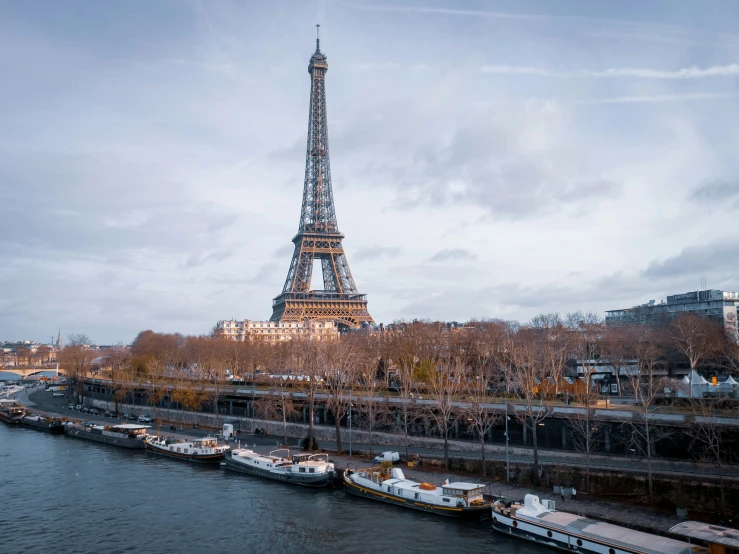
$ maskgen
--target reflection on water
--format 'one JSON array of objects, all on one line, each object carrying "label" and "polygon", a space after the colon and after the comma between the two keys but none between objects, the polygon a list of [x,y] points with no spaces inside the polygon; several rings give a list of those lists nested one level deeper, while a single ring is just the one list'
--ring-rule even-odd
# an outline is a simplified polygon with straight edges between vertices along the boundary
[{"label": "reflection on water", "polygon": [[221,469],[177,461],[141,452],[131,452],[95,443],[0,424],[0,473],[3,508],[0,526],[1,552],[88,552],[92,553],[155,552],[254,552],[259,551],[312,553],[317,552],[487,552],[531,554],[550,550],[494,533],[488,523],[469,524],[349,496],[342,490],[312,490],[228,472]]}]

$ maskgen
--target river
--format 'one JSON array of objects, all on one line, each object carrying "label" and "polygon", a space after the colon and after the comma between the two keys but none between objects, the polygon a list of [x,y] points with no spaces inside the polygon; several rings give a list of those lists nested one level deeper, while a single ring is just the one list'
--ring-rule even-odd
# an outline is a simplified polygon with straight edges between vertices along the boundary
[{"label": "river", "polygon": [[12,427],[0,422],[0,553],[143,553],[249,553],[253,552],[338,553],[424,553],[443,552],[532,554],[553,551],[492,532],[489,523],[468,524],[349,496],[342,490],[310,490],[199,465],[168,459],[141,451],[132,452],[92,442],[50,435],[24,427]]}]

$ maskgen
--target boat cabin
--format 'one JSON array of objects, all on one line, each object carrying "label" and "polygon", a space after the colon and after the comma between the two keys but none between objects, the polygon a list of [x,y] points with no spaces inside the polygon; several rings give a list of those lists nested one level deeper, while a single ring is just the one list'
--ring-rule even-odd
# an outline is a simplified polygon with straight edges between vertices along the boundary
[{"label": "boat cabin", "polygon": [[473,499],[478,498],[482,498],[483,492],[483,486],[478,484],[460,482],[458,483],[449,483],[442,486],[442,494],[448,496]]}]

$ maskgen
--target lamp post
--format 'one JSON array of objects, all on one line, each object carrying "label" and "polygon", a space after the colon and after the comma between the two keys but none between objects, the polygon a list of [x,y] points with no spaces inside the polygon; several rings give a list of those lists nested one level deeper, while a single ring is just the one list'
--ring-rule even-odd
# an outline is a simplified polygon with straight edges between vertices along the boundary
[{"label": "lamp post", "polygon": [[509,469],[509,445],[508,422],[508,405],[506,400],[505,407],[505,430],[506,452],[506,481],[508,484],[510,478]]},{"label": "lamp post", "polygon": [[349,454],[352,458],[352,390],[350,387],[349,396],[349,412],[348,416],[349,424]]}]

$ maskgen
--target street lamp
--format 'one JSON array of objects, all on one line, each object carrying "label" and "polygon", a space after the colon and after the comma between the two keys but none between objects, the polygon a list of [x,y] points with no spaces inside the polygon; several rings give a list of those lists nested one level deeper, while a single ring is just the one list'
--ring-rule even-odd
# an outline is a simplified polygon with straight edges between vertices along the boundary
[{"label": "street lamp", "polygon": [[350,387],[349,396],[349,412],[348,416],[349,424],[349,454],[352,458],[352,390]]},{"label": "street lamp", "polygon": [[509,445],[508,422],[508,405],[506,400],[505,407],[505,428],[506,450],[506,481],[508,484],[510,479],[509,464]]}]

